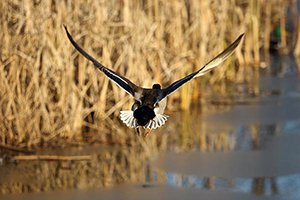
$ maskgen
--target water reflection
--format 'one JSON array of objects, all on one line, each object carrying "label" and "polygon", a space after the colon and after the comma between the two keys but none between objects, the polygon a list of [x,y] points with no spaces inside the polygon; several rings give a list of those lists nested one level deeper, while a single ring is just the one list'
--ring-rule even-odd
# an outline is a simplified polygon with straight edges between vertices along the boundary
[{"label": "water reflection", "polygon": [[[111,148],[107,147],[105,148],[91,148],[82,150],[82,153],[88,153],[92,154],[92,160],[88,161],[75,161],[71,162],[51,161],[32,161],[7,164],[0,168],[0,190],[2,194],[11,193],[39,192],[63,189],[80,189],[100,187],[107,187],[122,183],[152,181],[153,177],[152,174],[153,174],[152,170],[146,162],[153,153],[146,152],[142,147],[128,148],[115,147]],[[160,181],[164,176],[160,174],[155,176],[157,176],[156,181]],[[71,152],[78,155],[78,148],[77,151],[68,151],[69,155]],[[64,154],[62,151],[60,154]]]},{"label": "water reflection", "polygon": [[212,190],[229,191],[241,193],[246,193],[250,194],[253,193],[261,195],[272,196],[276,195],[287,196],[291,195],[296,196],[300,196],[300,190],[299,192],[300,184],[300,174],[296,174],[285,176],[272,177],[268,178],[263,177],[259,178],[228,178],[210,177],[187,175],[180,174],[176,173],[168,172],[167,175],[168,183],[173,186],[186,188],[189,187],[196,188],[204,190]]},{"label": "water reflection", "polygon": [[[66,200],[95,199],[123,199],[138,200],[142,199],[145,200],[160,199],[167,200],[165,199],[180,200],[184,199],[195,200],[202,199],[225,200],[270,200],[289,199],[281,196],[267,196],[251,194],[241,193],[236,192],[236,193],[226,191],[218,190],[203,190],[196,188],[187,187],[187,188],[172,187],[172,186],[158,184],[144,185],[146,187],[141,187],[138,185],[127,184],[129,185],[120,185],[113,188],[107,189],[101,189],[77,190],[69,192],[61,191],[54,193],[36,193],[17,195],[12,195],[2,196],[1,199],[6,200],[6,199],[13,200],[24,200],[41,199],[45,200],[60,199]],[[296,198],[289,198],[294,199]]]}]

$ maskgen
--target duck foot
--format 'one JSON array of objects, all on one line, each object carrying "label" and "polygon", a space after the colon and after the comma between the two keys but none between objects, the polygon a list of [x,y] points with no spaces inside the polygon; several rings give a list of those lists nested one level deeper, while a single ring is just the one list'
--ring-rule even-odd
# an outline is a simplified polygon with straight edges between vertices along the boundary
[{"label": "duck foot", "polygon": [[144,136],[145,137],[147,137],[150,133],[152,129],[148,129]]}]

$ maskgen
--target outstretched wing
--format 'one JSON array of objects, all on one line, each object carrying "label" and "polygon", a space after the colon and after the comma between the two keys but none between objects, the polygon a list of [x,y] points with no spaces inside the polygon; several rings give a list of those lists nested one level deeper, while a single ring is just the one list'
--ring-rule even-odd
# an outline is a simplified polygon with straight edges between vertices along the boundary
[{"label": "outstretched wing", "polygon": [[162,90],[162,94],[158,100],[159,101],[166,97],[177,90],[178,89],[185,83],[189,81],[195,77],[201,76],[208,72],[225,60],[231,55],[239,44],[244,35],[245,34],[241,34],[230,46],[217,56],[214,58],[200,69],[197,71],[175,82],[166,88]]},{"label": "outstretched wing", "polygon": [[89,60],[99,69],[110,79],[114,82],[121,88],[134,97],[135,96],[135,92],[139,87],[134,84],[129,80],[128,79],[105,67],[100,63],[97,61],[87,53],[74,41],[72,37],[68,31],[66,26],[64,26],[65,29],[68,37],[73,46],[85,57]]}]

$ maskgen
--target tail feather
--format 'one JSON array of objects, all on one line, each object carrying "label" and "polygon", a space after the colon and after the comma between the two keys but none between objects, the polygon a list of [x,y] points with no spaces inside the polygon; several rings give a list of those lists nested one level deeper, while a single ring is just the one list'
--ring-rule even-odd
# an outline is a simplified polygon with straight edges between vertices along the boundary
[{"label": "tail feather", "polygon": [[133,115],[133,111],[120,111],[120,115],[121,119],[123,122],[124,123],[129,127],[133,128],[137,127],[137,121],[134,117]]},{"label": "tail feather", "polygon": [[155,129],[163,125],[164,125],[167,120],[168,116],[163,114],[158,114],[146,124],[147,125],[143,127],[146,129]]}]

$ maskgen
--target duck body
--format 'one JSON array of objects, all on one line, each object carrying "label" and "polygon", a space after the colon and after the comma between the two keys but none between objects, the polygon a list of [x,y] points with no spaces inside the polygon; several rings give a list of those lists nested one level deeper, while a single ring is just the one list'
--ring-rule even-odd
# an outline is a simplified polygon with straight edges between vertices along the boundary
[{"label": "duck body", "polygon": [[161,90],[161,86],[158,84],[154,84],[152,89],[142,89],[141,93],[137,93],[138,98],[132,106],[131,111],[121,111],[121,120],[128,126],[134,128],[142,127],[145,129],[155,129],[163,125],[167,120],[168,116],[163,114],[167,103],[167,98],[162,98],[164,100],[158,101],[162,95],[163,91]]}]

